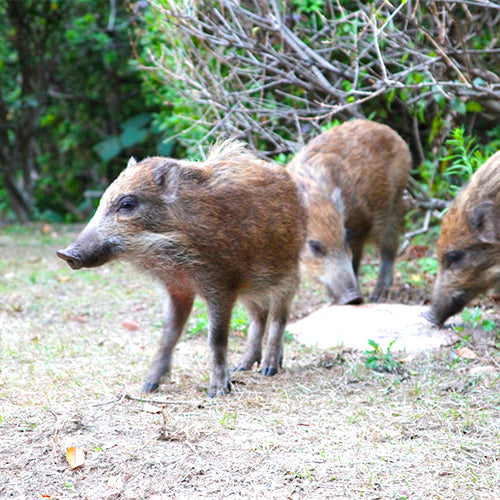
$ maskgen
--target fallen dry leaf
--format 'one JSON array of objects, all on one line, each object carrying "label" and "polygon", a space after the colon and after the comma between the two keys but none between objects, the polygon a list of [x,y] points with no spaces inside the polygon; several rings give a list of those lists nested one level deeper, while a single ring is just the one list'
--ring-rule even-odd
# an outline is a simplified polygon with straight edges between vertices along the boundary
[{"label": "fallen dry leaf", "polygon": [[70,280],[71,279],[70,276],[66,275],[62,276],[61,276],[57,278],[60,283],[64,283]]},{"label": "fallen dry leaf", "polygon": [[469,370],[469,374],[474,376],[487,375],[493,375],[497,372],[495,366],[489,365],[485,365],[487,366],[480,366],[474,367]]},{"label": "fallen dry leaf", "polygon": [[46,235],[52,232],[52,228],[49,224],[45,224],[42,229],[42,233],[45,235]]},{"label": "fallen dry leaf", "polygon": [[84,313],[85,314],[79,314],[73,315],[73,314],[68,316],[68,320],[73,321],[80,323],[86,323],[88,320],[88,315]]},{"label": "fallen dry leaf", "polygon": [[416,353],[411,353],[399,359],[399,362],[404,363],[408,363],[414,360],[416,356]]},{"label": "fallen dry leaf", "polygon": [[462,347],[457,349],[457,353],[459,357],[466,359],[477,359],[478,357],[475,352],[470,349],[466,347]]},{"label": "fallen dry leaf", "polygon": [[126,329],[133,331],[134,330],[138,330],[139,328],[139,323],[134,320],[130,319],[127,319],[123,321],[122,326]]},{"label": "fallen dry leaf", "polygon": [[66,453],[66,458],[71,468],[73,469],[77,467],[82,466],[85,460],[85,451],[81,448],[69,447]]}]

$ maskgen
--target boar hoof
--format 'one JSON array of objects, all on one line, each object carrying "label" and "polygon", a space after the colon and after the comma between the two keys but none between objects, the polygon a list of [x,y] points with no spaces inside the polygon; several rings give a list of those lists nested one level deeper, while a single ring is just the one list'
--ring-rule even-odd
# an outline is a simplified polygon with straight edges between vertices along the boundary
[{"label": "boar hoof", "polygon": [[156,382],[145,382],[143,386],[142,391],[144,393],[152,393],[159,389],[159,384]]},{"label": "boar hoof", "polygon": [[243,371],[247,371],[251,368],[249,368],[243,365],[238,365],[240,366],[235,366],[232,370],[232,372]]},{"label": "boar hoof", "polygon": [[265,376],[273,376],[277,374],[278,373],[278,369],[276,367],[272,366],[266,366],[262,368],[261,373]]},{"label": "boar hoof", "polygon": [[228,395],[231,391],[231,383],[232,382],[228,381],[226,386],[222,388],[213,387],[209,388],[208,395],[209,398],[213,398],[215,397]]}]

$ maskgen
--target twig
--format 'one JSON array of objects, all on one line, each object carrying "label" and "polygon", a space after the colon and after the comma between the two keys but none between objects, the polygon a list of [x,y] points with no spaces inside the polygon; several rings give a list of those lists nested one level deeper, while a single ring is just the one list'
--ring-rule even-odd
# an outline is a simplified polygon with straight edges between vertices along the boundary
[{"label": "twig", "polygon": [[199,406],[203,404],[203,403],[195,401],[182,400],[174,401],[163,401],[151,399],[137,398],[125,393],[125,394],[121,395],[117,395],[120,400],[126,399],[127,400],[159,405],[186,405]]}]

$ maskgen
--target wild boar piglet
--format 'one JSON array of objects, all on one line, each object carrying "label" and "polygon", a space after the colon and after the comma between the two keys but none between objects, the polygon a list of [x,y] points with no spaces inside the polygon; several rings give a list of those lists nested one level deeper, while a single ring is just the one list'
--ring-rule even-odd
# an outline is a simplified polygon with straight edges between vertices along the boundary
[{"label": "wild boar piglet", "polygon": [[[260,160],[247,152],[241,143],[232,140],[214,148],[205,162],[192,162],[153,156],[137,163],[133,160],[104,193],[95,215],[73,243],[56,254],[74,269],[99,266],[114,259],[129,261],[142,271],[146,271],[163,284],[166,291],[165,320],[160,346],[144,384],[144,392],[154,392],[171,367],[172,352],[182,332],[192,308],[195,295],[199,294],[208,304],[211,365],[209,396],[224,394],[231,390],[227,358],[228,333],[232,309],[238,297],[248,309],[250,320],[247,345],[237,369],[250,369],[254,363],[260,364],[263,375],[274,375],[283,363],[283,337],[291,302],[299,281],[298,263],[306,232],[307,214],[296,186],[285,169]],[[269,315],[270,322],[266,351],[262,361],[262,342]]]}]

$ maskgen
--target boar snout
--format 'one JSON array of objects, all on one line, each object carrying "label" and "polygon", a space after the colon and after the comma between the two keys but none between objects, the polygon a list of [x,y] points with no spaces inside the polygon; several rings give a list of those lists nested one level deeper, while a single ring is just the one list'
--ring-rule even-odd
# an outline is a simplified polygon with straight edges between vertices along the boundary
[{"label": "boar snout", "polygon": [[462,292],[454,294],[451,298],[444,300],[434,300],[430,308],[422,313],[423,317],[440,328],[448,318],[461,311],[467,303],[468,299],[466,293]]},{"label": "boar snout", "polygon": [[339,304],[342,305],[358,305],[363,303],[363,299],[359,290],[355,290],[357,291],[351,291],[343,295],[339,300]]},{"label": "boar snout", "polygon": [[431,307],[430,308],[422,312],[422,316],[428,321],[437,326],[440,327],[442,326],[446,318],[443,320],[440,319],[437,314],[435,310]]},{"label": "boar snout", "polygon": [[66,261],[71,268],[75,270],[85,267],[97,267],[102,265],[117,257],[119,253],[120,247],[118,240],[112,239],[102,239],[94,230],[82,232],[77,240],[66,248],[62,250],[57,251],[57,256]]},{"label": "boar snout", "polygon": [[342,262],[335,262],[333,266],[331,261],[329,262],[327,274],[320,279],[326,286],[329,295],[333,301],[340,305],[357,304],[361,304],[363,301],[362,295],[358,286],[356,278],[350,261],[342,259]]},{"label": "boar snout", "polygon": [[61,250],[58,250],[56,253],[58,257],[66,261],[70,267],[74,270],[80,269],[83,265],[81,259],[70,250],[72,249],[65,249]]}]

